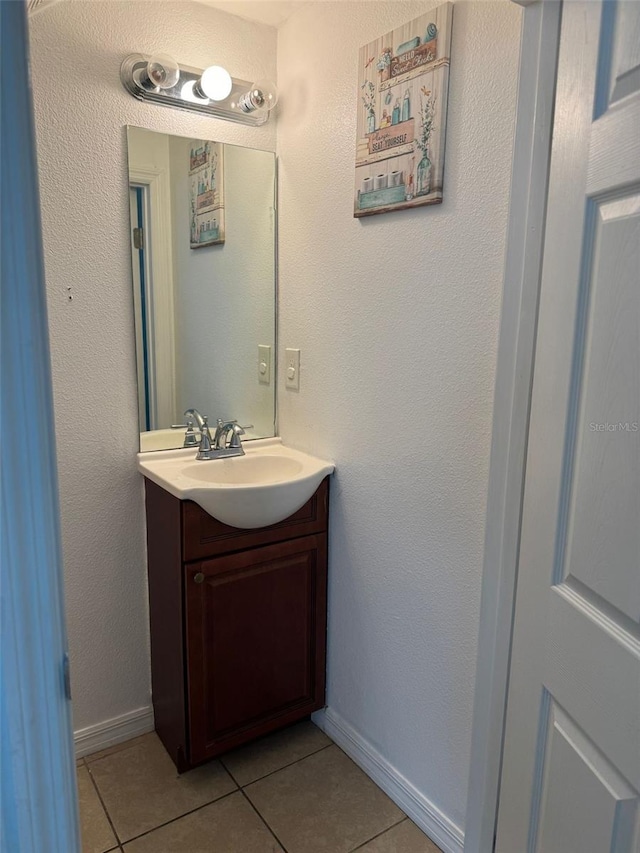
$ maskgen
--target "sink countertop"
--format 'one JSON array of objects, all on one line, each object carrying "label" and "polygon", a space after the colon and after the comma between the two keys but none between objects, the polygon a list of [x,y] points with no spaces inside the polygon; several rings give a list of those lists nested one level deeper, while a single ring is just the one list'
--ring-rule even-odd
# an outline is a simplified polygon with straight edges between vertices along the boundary
[{"label": "sink countertop", "polygon": [[194,501],[212,516],[229,525],[242,528],[256,528],[278,523],[297,511],[310,499],[323,479],[335,469],[332,463],[283,445],[280,437],[253,440],[243,445],[246,455],[215,460],[197,461],[195,448],[146,452],[137,454],[137,467],[141,473],[178,499]]}]

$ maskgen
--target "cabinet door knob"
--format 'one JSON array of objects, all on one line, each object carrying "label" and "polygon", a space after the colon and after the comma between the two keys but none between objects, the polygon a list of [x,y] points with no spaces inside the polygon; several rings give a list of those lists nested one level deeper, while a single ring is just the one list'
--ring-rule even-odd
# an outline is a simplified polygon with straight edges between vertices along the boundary
[{"label": "cabinet door knob", "polygon": [[205,577],[205,575],[201,572],[199,572],[194,575],[193,579],[195,583],[200,584],[204,581]]}]

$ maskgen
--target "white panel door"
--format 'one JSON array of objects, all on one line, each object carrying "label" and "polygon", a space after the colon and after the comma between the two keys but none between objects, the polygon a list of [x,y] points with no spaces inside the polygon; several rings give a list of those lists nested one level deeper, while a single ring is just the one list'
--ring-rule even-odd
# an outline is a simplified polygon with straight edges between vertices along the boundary
[{"label": "white panel door", "polygon": [[570,0],[564,3],[534,376],[504,756],[496,844],[497,853],[637,853],[640,849],[640,90],[640,2]]}]

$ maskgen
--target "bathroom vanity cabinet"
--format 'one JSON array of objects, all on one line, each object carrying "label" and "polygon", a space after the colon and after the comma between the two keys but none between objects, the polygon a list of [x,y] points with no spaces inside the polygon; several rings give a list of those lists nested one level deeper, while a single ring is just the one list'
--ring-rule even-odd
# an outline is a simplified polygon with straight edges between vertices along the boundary
[{"label": "bathroom vanity cabinet", "polygon": [[180,772],[250,740],[305,717],[324,705],[325,685],[328,482],[327,477],[304,507],[287,519],[269,527],[245,530],[227,526],[211,517],[195,503],[178,499],[145,478],[153,704],[156,731]]}]

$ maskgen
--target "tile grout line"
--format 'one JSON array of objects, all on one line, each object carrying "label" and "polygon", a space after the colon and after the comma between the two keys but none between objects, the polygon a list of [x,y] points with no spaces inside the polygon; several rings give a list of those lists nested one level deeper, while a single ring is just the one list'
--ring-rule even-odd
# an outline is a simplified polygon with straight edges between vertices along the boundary
[{"label": "tile grout line", "polygon": [[267,773],[263,776],[260,776],[242,785],[238,783],[227,766],[224,762],[224,755],[218,759],[225,769],[236,783],[241,790],[255,783],[263,780],[271,776],[308,758],[336,744],[331,742],[310,753]]},{"label": "tile grout line", "polygon": [[285,847],[272,829],[249,798],[242,787],[238,783],[234,776],[225,766],[225,770],[230,776],[236,785],[238,785],[238,789],[262,822],[281,848],[284,853],[288,853]]},{"label": "tile grout line", "polygon": [[94,788],[116,839],[118,847],[112,849],[125,853],[124,846],[159,829],[164,827],[234,794],[240,792],[253,810],[282,849],[283,853],[288,853],[285,847],[245,792],[244,788],[269,777],[308,758],[336,745],[332,740],[330,742],[300,758],[247,783],[243,787],[239,784],[224,762],[224,756],[219,757],[218,759],[223,768],[237,787],[236,789],[213,799],[179,815],[131,838],[122,840],[116,831],[114,824],[91,771],[91,765],[110,757],[115,754],[127,751],[130,747],[125,745],[120,749],[92,761],[87,760],[90,756],[83,757],[81,760],[87,769]]},{"label": "tile grout line", "polygon": [[118,848],[121,844],[121,840],[119,834],[118,834],[102,796],[95,779],[88,764],[85,764],[92,784],[95,790],[109,824],[114,834]]},{"label": "tile grout line", "polygon": [[151,833],[201,809],[227,797],[236,792],[240,789],[236,781],[226,769],[224,768],[238,789],[229,792],[204,803],[154,827],[128,839],[121,840],[112,821],[105,803],[100,793],[99,789],[91,771],[91,765],[121,752],[127,751],[130,747],[125,743],[122,748],[96,759],[91,762],[87,761],[85,756],[82,760],[87,768],[92,782],[109,823],[115,835],[118,846],[111,850],[119,850],[124,853],[124,845]]},{"label": "tile grout line", "polygon": [[231,796],[236,793],[239,793],[241,789],[238,788],[202,804],[173,818],[121,842],[122,845],[128,844],[143,837],[152,833],[157,830],[165,827],[211,805]]},{"label": "tile grout line", "polygon": [[356,853],[372,841],[382,836],[394,828],[398,826],[408,820],[408,816],[404,814],[404,817],[370,838],[366,840],[360,844],[356,847],[351,849],[350,853]]},{"label": "tile grout line", "polygon": [[[155,831],[179,820],[229,796],[240,791],[244,796],[244,788],[238,783],[236,779],[224,763],[223,756],[217,759],[220,763],[233,782],[237,787],[236,789],[200,805],[152,828],[130,838],[122,841],[115,835],[121,845],[128,844]],[[244,787],[247,787],[299,762],[328,748],[336,745],[332,740],[331,742],[308,754],[267,774],[247,783]],[[270,832],[283,849],[284,853],[287,853],[286,849],[265,820],[255,807],[249,798],[245,794],[245,797]],[[100,796],[100,800],[115,834],[115,829],[111,823],[110,817],[105,805]],[[109,755],[90,763],[95,763],[111,756]],[[95,787],[98,788],[92,776],[91,777]],[[118,752],[125,751],[126,747]]]},{"label": "tile grout line", "polygon": [[271,827],[248,796],[243,788],[240,788],[240,791],[253,810],[265,826],[270,834],[271,834],[284,853],[288,853],[287,849]]}]

